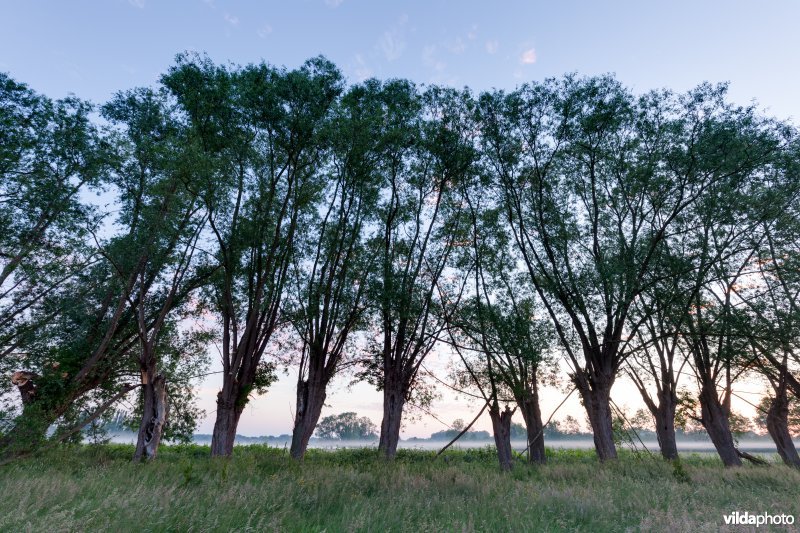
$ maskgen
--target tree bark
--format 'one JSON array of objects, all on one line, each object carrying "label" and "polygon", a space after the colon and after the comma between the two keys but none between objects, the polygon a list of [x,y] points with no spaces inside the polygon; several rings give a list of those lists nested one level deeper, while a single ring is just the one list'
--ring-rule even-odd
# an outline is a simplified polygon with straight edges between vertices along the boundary
[{"label": "tree bark", "polygon": [[23,406],[31,405],[36,398],[36,381],[39,377],[37,374],[25,371],[18,371],[13,373],[11,380],[13,385],[14,385],[18,388]]},{"label": "tree bark", "polygon": [[708,381],[702,384],[700,396],[701,412],[701,422],[713,443],[723,463],[727,467],[742,466],[741,459],[736,449],[732,434],[730,429],[727,410],[723,406],[720,401],[713,381]]},{"label": "tree bark", "polygon": [[211,457],[228,457],[232,455],[238,422],[245,403],[239,400],[241,392],[236,384],[225,379],[222,390],[217,395],[217,413],[212,436]]},{"label": "tree bark", "polygon": [[383,415],[379,445],[379,452],[387,459],[392,460],[396,455],[402,418],[402,414],[405,401],[405,393],[398,380],[394,379],[394,376],[386,376],[390,378],[385,380],[384,388],[383,409]]},{"label": "tree bark", "polygon": [[326,397],[326,383],[310,372],[308,380],[298,381],[296,411],[290,453],[292,459],[302,460],[307,449],[308,443],[317,425]]},{"label": "tree bark", "polygon": [[496,446],[498,458],[501,470],[506,471],[510,471],[513,465],[512,460],[512,451],[510,438],[511,432],[511,420],[513,411],[507,407],[501,412],[498,405],[496,403],[489,408],[489,413],[493,429],[494,439]]},{"label": "tree bark", "polygon": [[137,444],[134,456],[134,461],[151,460],[156,457],[168,414],[168,403],[165,378],[160,374],[154,376],[152,371],[147,371],[142,374],[143,413],[138,436]]},{"label": "tree bark", "polygon": [[610,393],[611,383],[604,379],[597,376],[592,376],[592,386],[589,385],[589,378],[578,375],[576,379],[576,384],[591,423],[596,453],[600,461],[617,460],[617,453],[613,435],[612,417],[610,403]]},{"label": "tree bark", "polygon": [[777,388],[775,396],[772,400],[766,416],[766,423],[769,434],[775,443],[778,453],[783,461],[786,465],[800,468],[800,457],[792,440],[788,427],[788,423],[789,405],[785,383],[783,383]]},{"label": "tree bark", "polygon": [[672,461],[679,458],[677,447],[675,429],[675,415],[677,404],[677,397],[669,391],[663,390],[659,395],[659,401],[658,405],[648,405],[654,418],[656,434],[662,456],[666,460]]},{"label": "tree bark", "polygon": [[543,423],[538,398],[538,390],[534,387],[533,394],[526,397],[518,399],[518,404],[525,422],[527,431],[528,457],[529,463],[546,464],[544,440]]}]

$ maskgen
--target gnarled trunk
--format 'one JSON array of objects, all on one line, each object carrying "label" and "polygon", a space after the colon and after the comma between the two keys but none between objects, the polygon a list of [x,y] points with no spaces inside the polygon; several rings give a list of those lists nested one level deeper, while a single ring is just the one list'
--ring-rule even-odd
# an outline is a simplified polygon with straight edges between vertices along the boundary
[{"label": "gnarled trunk", "polygon": [[500,468],[504,471],[510,471],[512,468],[512,451],[510,437],[511,420],[513,411],[507,407],[501,412],[498,405],[495,403],[489,408],[489,413],[492,424],[494,437]]},{"label": "gnarled trunk", "polygon": [[675,429],[675,413],[677,405],[677,397],[672,393],[668,391],[663,391],[659,396],[659,404],[656,406],[649,406],[655,421],[655,430],[661,453],[663,458],[671,461],[679,458],[677,448]]},{"label": "gnarled trunk", "polygon": [[168,404],[165,378],[160,374],[154,376],[152,370],[142,373],[143,414],[138,435],[137,444],[133,460],[150,460],[156,457],[168,414]]},{"label": "gnarled trunk", "polygon": [[656,437],[658,440],[658,445],[661,450],[661,456],[668,461],[673,461],[678,458],[678,444],[675,438],[675,404],[662,406],[661,405],[655,414],[656,428]]},{"label": "gnarled trunk", "polygon": [[788,423],[789,405],[785,383],[783,383],[777,388],[775,396],[772,400],[766,416],[766,423],[769,434],[775,443],[779,455],[786,465],[792,466],[800,468],[800,457],[792,440],[788,427]]},{"label": "gnarled trunk", "polygon": [[611,382],[598,376],[592,376],[592,386],[588,385],[590,377],[578,375],[575,382],[580,393],[592,427],[594,444],[598,458],[602,461],[618,459],[613,434],[612,416],[610,402],[610,394]]},{"label": "gnarled trunk", "polygon": [[223,389],[218,393],[217,400],[217,410],[215,423],[212,436],[211,453],[211,457],[228,457],[232,455],[235,438],[239,419],[244,406],[244,402],[240,401],[240,391],[237,385],[226,380],[223,385]]},{"label": "gnarled trunk", "polygon": [[701,421],[725,466],[730,467],[743,465],[736,449],[732,434],[729,426],[728,413],[721,403],[717,394],[715,384],[710,380],[702,385],[700,394],[701,414]]},{"label": "gnarled trunk", "polygon": [[297,403],[290,453],[292,458],[302,460],[307,449],[308,443],[317,425],[326,396],[326,383],[317,377],[310,374],[308,380],[298,380]]},{"label": "gnarled trunk", "polygon": [[545,464],[546,462],[542,417],[538,400],[538,392],[535,387],[532,394],[518,400],[518,404],[525,422],[527,431],[528,459],[531,463]]},{"label": "gnarled trunk", "polygon": [[405,401],[405,392],[397,379],[387,379],[384,386],[383,411],[383,415],[379,445],[379,452],[387,459],[393,459],[396,455],[402,418],[402,414]]}]

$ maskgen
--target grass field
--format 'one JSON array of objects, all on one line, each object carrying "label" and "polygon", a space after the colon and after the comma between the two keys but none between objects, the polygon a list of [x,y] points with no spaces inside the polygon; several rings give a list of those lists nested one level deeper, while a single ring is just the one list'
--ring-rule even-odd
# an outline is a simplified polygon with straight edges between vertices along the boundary
[{"label": "grass field", "polygon": [[[375,450],[310,451],[304,464],[295,464],[282,449],[254,446],[237,447],[232,460],[209,460],[207,446],[162,447],[159,458],[151,464],[131,464],[132,448],[123,444],[59,449],[0,468],[0,531],[560,531],[725,531],[723,516],[734,511],[793,515],[800,521],[800,472],[778,464],[725,470],[715,458],[690,456],[677,466],[646,456],[624,454],[614,464],[599,464],[591,451],[551,451],[549,465],[532,468],[519,461],[510,475],[499,472],[492,449],[449,452],[445,460],[427,452],[401,451],[395,463],[380,461]],[[747,527],[730,527],[733,531],[747,531]]]}]

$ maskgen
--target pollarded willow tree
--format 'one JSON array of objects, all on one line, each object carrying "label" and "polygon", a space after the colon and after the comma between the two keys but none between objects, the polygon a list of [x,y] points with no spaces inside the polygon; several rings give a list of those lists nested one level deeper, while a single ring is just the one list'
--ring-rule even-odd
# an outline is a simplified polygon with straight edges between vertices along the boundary
[{"label": "pollarded willow tree", "polygon": [[370,239],[370,228],[374,223],[381,174],[376,169],[380,154],[383,115],[380,84],[371,81],[351,88],[336,107],[327,130],[327,163],[323,168],[317,213],[311,213],[307,229],[298,239],[298,250],[287,289],[286,315],[301,340],[295,418],[290,454],[296,459],[302,459],[315,428],[326,398],[326,388],[346,358],[353,363],[355,356],[346,357],[348,350],[353,351],[353,335],[364,328],[368,303],[365,296],[369,274],[376,265],[375,239]]},{"label": "pollarded willow tree", "polygon": [[676,413],[680,403],[679,381],[687,363],[684,350],[680,348],[680,327],[690,308],[690,299],[677,297],[686,291],[686,273],[691,271],[691,267],[682,262],[678,256],[671,260],[666,253],[662,263],[672,265],[677,271],[667,270],[659,275],[659,280],[654,282],[635,302],[631,312],[633,320],[642,317],[639,328],[628,346],[627,374],[639,391],[643,401],[653,420],[657,439],[662,457],[667,460],[679,459],[675,431]]},{"label": "pollarded willow tree", "polygon": [[[55,426],[54,440],[75,436],[84,424],[101,416],[106,408],[138,388],[144,403],[136,457],[154,457],[166,419],[166,397],[165,376],[158,369],[162,350],[181,358],[175,315],[204,278],[193,261],[197,238],[204,222],[201,206],[183,185],[187,169],[164,99],[147,89],[121,94],[101,109],[110,126],[102,142],[105,150],[103,184],[109,189],[117,217],[108,217],[98,232],[92,223],[72,235],[86,239],[72,252],[89,258],[88,267],[75,272],[30,306],[30,322],[37,325],[35,335],[23,339],[28,370],[18,382],[24,407],[11,436],[22,451],[44,441],[47,428]],[[183,387],[174,389],[175,394],[185,393],[189,384],[183,379]]]},{"label": "pollarded willow tree", "polygon": [[740,282],[730,284],[730,292],[746,316],[740,331],[749,352],[747,358],[748,368],[765,377],[772,391],[765,399],[763,418],[769,434],[773,440],[780,456],[787,465],[800,467],[800,457],[792,440],[789,419],[791,395],[800,399],[800,382],[798,375],[800,360],[800,183],[797,177],[797,152],[794,146],[779,163],[777,172],[765,177],[762,184],[768,190],[762,201],[768,211],[762,218],[762,222],[747,235],[753,242],[754,253],[747,272]]},{"label": "pollarded willow tree", "polygon": [[616,458],[610,402],[611,390],[627,354],[623,345],[638,329],[639,323],[630,321],[631,306],[649,284],[653,265],[660,260],[665,241],[712,184],[754,174],[781,145],[774,125],[759,118],[752,109],[739,109],[724,102],[725,87],[702,86],[681,98],[666,92],[651,93],[637,99],[611,77],[581,79],[570,77],[528,85],[511,94],[495,93],[481,96],[481,108],[484,155],[493,169],[495,189],[506,209],[507,220],[531,283],[547,308],[572,367],[571,375],[591,422],[597,454],[601,461]]},{"label": "pollarded willow tree", "polygon": [[208,288],[208,303],[221,322],[222,387],[218,395],[211,453],[216,456],[231,455],[238,422],[251,393],[263,390],[273,380],[272,364],[261,359],[279,323],[281,305],[298,234],[312,219],[313,200],[320,187],[323,148],[322,135],[334,104],[342,90],[341,74],[323,57],[310,60],[297,70],[288,71],[262,64],[233,69],[216,66],[206,58],[182,56],[162,81],[174,93],[193,131],[191,143],[201,164],[196,171],[200,184],[197,191],[205,206],[219,270]]},{"label": "pollarded willow tree", "polygon": [[471,115],[471,98],[469,94],[434,87],[422,94],[411,84],[402,80],[383,84],[381,95],[385,115],[381,141],[380,168],[382,179],[377,215],[378,263],[369,294],[375,305],[374,321],[377,339],[373,357],[366,372],[383,393],[383,416],[379,446],[381,453],[390,460],[396,454],[404,406],[417,386],[420,365],[436,344],[445,324],[436,290],[450,257],[458,231],[460,204],[454,192],[455,185],[470,172],[475,158],[474,136],[475,130]]},{"label": "pollarded willow tree", "polygon": [[510,242],[510,236],[502,227],[503,213],[490,196],[484,194],[483,182],[477,179],[470,183],[464,182],[460,188],[464,205],[464,234],[455,265],[465,274],[469,297],[463,297],[463,304],[454,298],[455,309],[445,311],[452,347],[459,355],[473,384],[478,388],[488,405],[501,465],[505,469],[511,469],[510,425],[512,410],[500,410],[500,402],[511,397],[521,411],[526,427],[528,460],[533,463],[545,463],[544,430],[539,402],[540,373],[552,362],[549,353],[552,331],[534,292],[519,269]]},{"label": "pollarded willow tree", "polygon": [[131,388],[116,389],[117,381],[108,377],[118,374],[125,348],[123,316],[127,307],[119,287],[111,281],[108,263],[99,258],[88,240],[89,232],[97,227],[100,216],[81,197],[91,189],[104,186],[111,156],[108,143],[90,119],[93,106],[74,97],[54,102],[3,75],[0,79],[0,228],[0,360],[4,370],[16,370],[11,377],[20,392],[21,404],[7,423],[0,444],[3,456],[31,450],[45,440],[48,427],[56,426],[55,438],[76,430],[72,423],[80,412],[79,405],[102,397],[101,404],[124,396]]},{"label": "pollarded willow tree", "polygon": [[[198,243],[208,217],[192,182],[194,162],[183,148],[187,133],[173,115],[172,105],[165,93],[142,89],[119,94],[101,110],[114,128],[109,136],[116,150],[110,180],[118,192],[119,215],[116,225],[126,230],[106,242],[97,241],[98,251],[109,263],[119,280],[132,315],[138,340],[136,355],[140,377],[141,417],[135,459],[155,458],[167,420],[169,377],[161,369],[162,350],[171,344],[161,340],[165,329],[176,329],[177,314],[187,315],[191,294],[206,282],[213,270],[202,266]],[[186,394],[185,387],[173,392]]]},{"label": "pollarded willow tree", "polygon": [[[683,351],[694,374],[699,388],[699,414],[694,416],[706,430],[726,466],[739,466],[742,458],[754,459],[737,449],[731,430],[733,384],[752,368],[753,361],[748,352],[748,338],[752,338],[752,329],[747,322],[745,301],[737,295],[735,287],[750,283],[755,262],[765,243],[764,225],[770,226],[792,196],[779,193],[774,184],[784,181],[784,169],[775,164],[782,158],[785,141],[793,136],[791,131],[756,116],[752,109],[741,109],[739,120],[723,123],[716,135],[716,143],[734,149],[734,153],[759,156],[758,165],[746,172],[738,172],[734,166],[726,180],[712,184],[692,209],[682,231],[670,239],[671,243],[682,239],[681,260],[690,267],[672,271],[672,276],[681,280],[682,290],[675,291],[670,300],[678,303],[679,311],[670,317],[672,331],[678,334],[678,349]],[[735,159],[722,153],[710,152],[708,159],[718,168],[729,168],[737,163]]]}]

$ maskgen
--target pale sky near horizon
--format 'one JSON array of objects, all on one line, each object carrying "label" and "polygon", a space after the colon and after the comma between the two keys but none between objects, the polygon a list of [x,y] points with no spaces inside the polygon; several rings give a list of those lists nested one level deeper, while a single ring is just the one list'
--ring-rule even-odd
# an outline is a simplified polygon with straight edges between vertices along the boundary
[{"label": "pale sky near horizon", "polygon": [[[206,53],[217,62],[244,63],[262,61],[294,68],[310,57],[321,54],[335,62],[352,83],[369,77],[410,79],[416,82],[468,86],[476,92],[493,88],[510,90],[521,83],[574,72],[584,75],[615,73],[620,81],[637,92],[664,87],[684,91],[704,81],[730,83],[730,98],[741,104],[755,101],[771,115],[800,122],[800,103],[796,94],[800,79],[800,2],[690,1],[655,2],[625,1],[424,1],[312,0],[256,2],[209,0],[0,1],[0,70],[52,98],[72,94],[101,104],[118,90],[154,85],[178,53],[187,49]],[[295,376],[283,377],[266,396],[252,401],[244,415],[238,432],[248,435],[289,433],[291,429]],[[334,384],[323,415],[353,410],[380,424],[382,396],[364,384],[348,390],[345,376]],[[480,406],[447,394],[434,404],[436,413],[448,423],[456,418],[471,419]],[[202,405],[209,414],[198,431],[211,432],[217,381],[211,375],[201,386]],[[402,436],[425,436],[444,427],[428,416],[407,425]],[[641,404],[633,388],[619,382],[615,387],[615,402],[635,409]],[[542,402],[545,418],[564,396],[561,391],[547,389]],[[568,413],[584,420],[575,393],[556,418]],[[432,357],[430,367],[444,379],[446,355]],[[752,409],[740,401],[740,410],[752,415]],[[488,420],[482,420],[477,427],[488,430]]]}]

